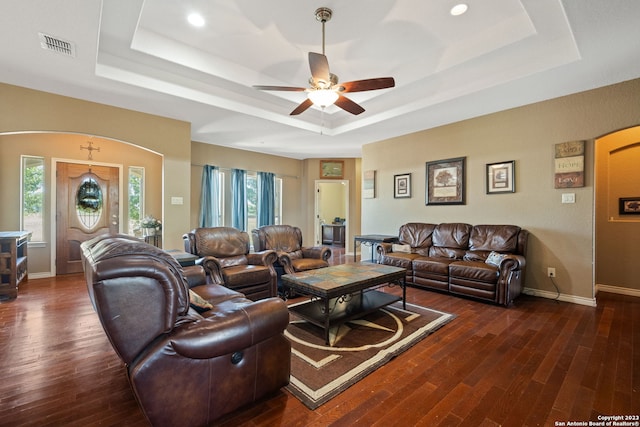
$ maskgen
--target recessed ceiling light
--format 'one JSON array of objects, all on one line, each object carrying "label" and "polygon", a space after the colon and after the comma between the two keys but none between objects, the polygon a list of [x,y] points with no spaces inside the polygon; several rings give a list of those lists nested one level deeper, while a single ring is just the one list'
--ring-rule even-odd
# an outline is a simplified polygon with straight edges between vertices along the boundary
[{"label": "recessed ceiling light", "polygon": [[196,27],[201,27],[205,25],[205,21],[201,14],[195,13],[193,13],[188,16],[188,22],[192,25]]},{"label": "recessed ceiling light", "polygon": [[450,14],[454,16],[459,16],[465,13],[468,9],[468,5],[463,3],[453,6],[451,10],[450,9]]}]

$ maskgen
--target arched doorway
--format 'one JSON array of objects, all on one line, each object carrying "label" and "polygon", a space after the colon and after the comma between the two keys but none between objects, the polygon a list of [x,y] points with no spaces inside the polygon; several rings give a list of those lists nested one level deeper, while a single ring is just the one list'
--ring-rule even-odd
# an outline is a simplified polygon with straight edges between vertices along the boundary
[{"label": "arched doorway", "polygon": [[608,134],[596,139],[595,144],[595,262],[595,291],[602,290],[631,295],[640,296],[640,264],[638,260],[640,256],[640,213],[621,209],[621,203],[626,199],[640,198],[640,125]]}]

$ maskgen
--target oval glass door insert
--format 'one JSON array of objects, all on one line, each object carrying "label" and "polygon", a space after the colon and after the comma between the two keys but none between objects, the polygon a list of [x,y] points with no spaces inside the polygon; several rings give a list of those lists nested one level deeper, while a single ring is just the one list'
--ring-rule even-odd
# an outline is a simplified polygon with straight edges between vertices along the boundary
[{"label": "oval glass door insert", "polygon": [[91,230],[95,227],[101,217],[103,204],[103,196],[101,188],[94,178],[88,177],[79,185],[76,196],[76,212],[81,223],[87,228]]}]

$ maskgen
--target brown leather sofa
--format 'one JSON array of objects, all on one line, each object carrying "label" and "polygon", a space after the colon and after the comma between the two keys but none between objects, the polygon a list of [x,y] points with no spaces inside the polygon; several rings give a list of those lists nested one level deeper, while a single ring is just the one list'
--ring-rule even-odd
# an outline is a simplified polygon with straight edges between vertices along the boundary
[{"label": "brown leather sofa", "polygon": [[250,239],[248,233],[231,227],[212,227],[210,228],[197,228],[188,233],[183,235],[184,247],[186,252],[196,255],[201,258],[195,262],[203,266],[208,275],[211,283],[221,284],[229,288],[242,293],[248,298],[254,300],[277,296],[277,275],[273,265],[277,257],[275,251],[269,250],[256,250],[255,253],[250,253]]},{"label": "brown leather sofa", "polygon": [[[331,256],[331,249],[326,246],[322,246],[304,247],[302,241],[302,233],[299,227],[288,225],[269,225],[252,230],[252,238],[255,251],[275,250],[277,255],[277,260],[274,265],[276,270],[277,277],[279,282],[282,274],[287,274],[327,267],[329,266],[328,260]],[[281,293],[290,296],[287,290],[283,290],[280,284]]]},{"label": "brown leather sofa", "polygon": [[204,271],[201,266],[181,267],[167,252],[128,236],[104,236],[82,243],[82,259],[90,298],[112,346],[126,366],[128,377],[135,396],[150,424],[156,426],[205,426],[221,416],[277,390],[288,383],[290,372],[290,344],[283,334],[289,320],[287,306],[277,297],[254,302],[234,291],[216,284],[207,284]]},{"label": "brown leather sofa", "polygon": [[399,242],[395,244],[386,243],[380,244],[377,248],[381,263],[401,267],[407,269],[407,284],[422,288],[443,291],[453,294],[467,296],[507,306],[521,293],[525,281],[526,253],[528,232],[515,225],[472,225],[461,223],[430,224],[426,223],[406,223],[399,228]]}]

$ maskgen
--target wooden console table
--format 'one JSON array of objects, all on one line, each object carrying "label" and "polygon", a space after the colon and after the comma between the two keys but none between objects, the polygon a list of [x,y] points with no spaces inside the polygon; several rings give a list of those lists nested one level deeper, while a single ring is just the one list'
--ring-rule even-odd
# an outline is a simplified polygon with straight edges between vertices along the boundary
[{"label": "wooden console table", "polygon": [[372,248],[371,257],[371,262],[375,262],[375,258],[374,258],[376,246],[380,243],[393,243],[398,242],[398,236],[386,235],[373,234],[371,235],[358,235],[354,236],[354,262],[356,262],[356,254],[358,243],[361,245],[363,244]]},{"label": "wooden console table", "polygon": [[6,232],[0,232],[0,301],[8,301],[17,298],[18,290],[18,286],[23,280],[27,279],[27,252],[28,240],[32,233],[28,231],[8,231]]},{"label": "wooden console table", "polygon": [[327,224],[322,224],[322,245],[332,245],[344,247],[345,245],[345,225]]}]

